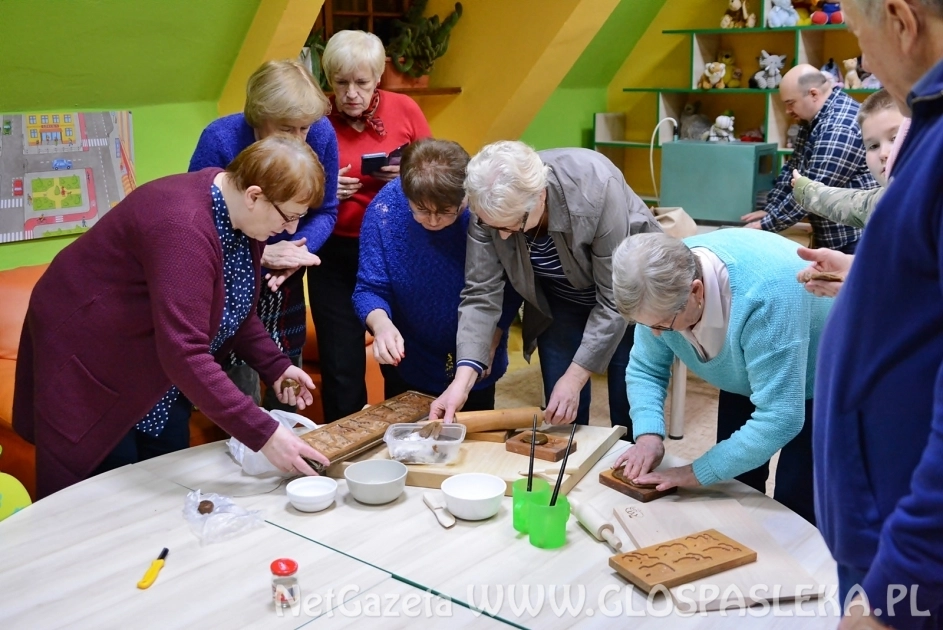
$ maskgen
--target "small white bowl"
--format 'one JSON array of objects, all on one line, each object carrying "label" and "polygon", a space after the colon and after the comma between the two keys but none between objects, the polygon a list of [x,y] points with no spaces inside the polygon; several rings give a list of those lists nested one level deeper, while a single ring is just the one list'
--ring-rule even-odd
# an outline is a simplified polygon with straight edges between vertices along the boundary
[{"label": "small white bowl", "polygon": [[317,512],[328,508],[334,501],[338,483],[332,478],[322,476],[301,477],[292,481],[286,486],[286,493],[291,503],[297,510],[305,512]]},{"label": "small white bowl", "polygon": [[351,495],[359,502],[374,505],[389,503],[399,497],[405,489],[408,469],[404,464],[391,460],[367,460],[352,464],[345,469],[344,474]]},{"label": "small white bowl", "polygon": [[441,489],[445,496],[448,511],[456,517],[465,520],[482,520],[490,518],[498,512],[507,488],[506,482],[497,476],[481,473],[463,473],[448,478],[441,484]]}]

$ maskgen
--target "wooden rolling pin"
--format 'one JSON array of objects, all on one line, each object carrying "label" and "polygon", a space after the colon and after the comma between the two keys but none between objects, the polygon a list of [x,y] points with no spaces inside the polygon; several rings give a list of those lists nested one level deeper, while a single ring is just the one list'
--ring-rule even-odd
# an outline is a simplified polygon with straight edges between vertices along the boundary
[{"label": "wooden rolling pin", "polygon": [[539,426],[543,421],[543,411],[537,406],[531,407],[500,409],[485,411],[457,412],[455,416],[455,422],[465,425],[467,433],[528,428],[532,427],[533,417],[536,413]]},{"label": "wooden rolling pin", "polygon": [[571,510],[583,527],[593,535],[598,540],[607,542],[612,549],[617,553],[621,551],[622,546],[622,542],[615,534],[614,526],[603,517],[595,508],[589,505],[585,505],[573,498],[568,497]]}]

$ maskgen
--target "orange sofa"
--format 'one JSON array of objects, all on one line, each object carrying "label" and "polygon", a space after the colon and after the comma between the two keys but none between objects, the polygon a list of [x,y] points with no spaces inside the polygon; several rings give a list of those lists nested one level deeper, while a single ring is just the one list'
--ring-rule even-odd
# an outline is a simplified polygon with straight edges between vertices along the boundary
[{"label": "orange sofa", "polygon": [[[34,447],[18,436],[12,429],[12,413],[15,369],[20,335],[32,289],[48,265],[22,267],[0,272],[0,372],[0,472],[11,474],[24,484],[31,496],[35,497],[35,458]],[[198,411],[194,411],[190,421],[191,447],[229,437],[227,434]],[[383,401],[383,380],[372,350],[372,337],[368,334],[365,339],[367,370],[368,401],[373,404]],[[303,354],[303,366],[318,387],[321,381],[316,338],[309,308],[306,344]],[[323,423],[323,412],[320,393],[316,388],[314,404],[301,413],[318,423]]]}]

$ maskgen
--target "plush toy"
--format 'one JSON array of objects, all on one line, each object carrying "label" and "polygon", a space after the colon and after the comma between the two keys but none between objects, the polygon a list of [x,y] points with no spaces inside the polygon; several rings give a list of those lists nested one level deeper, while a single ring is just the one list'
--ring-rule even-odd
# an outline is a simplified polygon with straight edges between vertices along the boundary
[{"label": "plush toy", "polygon": [[745,142],[763,142],[763,131],[760,127],[749,130],[740,136],[740,141]]},{"label": "plush toy", "polygon": [[720,27],[724,29],[737,28],[753,28],[756,24],[756,17],[755,13],[749,13],[747,5],[747,0],[728,0],[728,8],[720,23]]},{"label": "plush toy", "polygon": [[842,76],[838,67],[833,58],[829,58],[828,62],[820,68],[822,72],[831,76],[835,85],[839,87],[843,86]]},{"label": "plush toy", "polygon": [[811,19],[813,1],[809,0],[793,0],[793,5],[798,17],[797,26],[807,26],[812,24]]},{"label": "plush toy", "polygon": [[858,66],[858,62],[857,58],[843,60],[843,64],[846,71],[845,78],[845,87],[849,89],[859,89],[862,87],[862,83],[857,71]]},{"label": "plush toy", "polygon": [[795,144],[800,128],[798,124],[793,124],[787,129],[786,148],[794,148]]},{"label": "plush toy", "polygon": [[680,117],[680,139],[701,140],[711,127],[711,121],[707,116],[699,113],[700,101],[686,104]]},{"label": "plush toy", "polygon": [[772,8],[767,19],[768,26],[772,28],[788,27],[797,26],[799,17],[790,0],[772,0]]},{"label": "plush toy", "polygon": [[735,140],[734,127],[734,116],[721,115],[717,117],[714,124],[707,133],[707,137],[705,139],[711,142],[725,141],[727,142]]},{"label": "plush toy", "polygon": [[751,87],[763,89],[774,89],[778,87],[781,81],[781,73],[786,59],[785,55],[768,54],[766,50],[762,50],[759,60],[760,70],[753,77],[750,82]]},{"label": "plush toy", "polygon": [[725,88],[724,77],[726,70],[725,64],[717,62],[711,62],[705,65],[704,74],[698,86],[702,89],[707,89],[716,88],[721,89]]},{"label": "plush toy", "polygon": [[879,79],[875,75],[871,74],[862,80],[861,85],[862,89],[869,89],[878,90],[882,88],[883,86]]},{"label": "plush toy", "polygon": [[727,84],[727,88],[738,88],[742,87],[742,71],[740,67],[735,67],[730,80]]},{"label": "plush toy", "polygon": [[734,53],[731,51],[722,51],[718,57],[717,62],[724,64],[726,68],[724,75],[724,84],[728,87],[732,87],[731,82],[735,70],[739,70],[735,65]]},{"label": "plush toy", "polygon": [[819,10],[815,11],[811,16],[812,23],[817,25],[832,24],[840,24],[844,22],[844,19],[840,9],[840,2],[824,2]]}]

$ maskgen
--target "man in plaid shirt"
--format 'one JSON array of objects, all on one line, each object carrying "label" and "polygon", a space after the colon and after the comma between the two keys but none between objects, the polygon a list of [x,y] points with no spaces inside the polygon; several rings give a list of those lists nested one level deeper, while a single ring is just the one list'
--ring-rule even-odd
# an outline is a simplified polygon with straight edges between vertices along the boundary
[{"label": "man in plaid shirt", "polygon": [[[819,70],[808,64],[800,64],[785,74],[780,85],[780,95],[788,114],[799,120],[801,126],[793,152],[767,197],[766,211],[751,212],[741,218],[748,223],[746,227],[779,232],[793,225],[805,216],[806,212],[794,199],[791,189],[792,170],[796,169],[813,180],[834,187],[869,189],[879,186],[868,171],[860,129],[856,120],[860,105],[839,89],[833,89],[830,80]],[[841,225],[817,216],[809,215],[813,231],[812,247],[825,247],[853,255],[861,233],[859,229]]]}]

